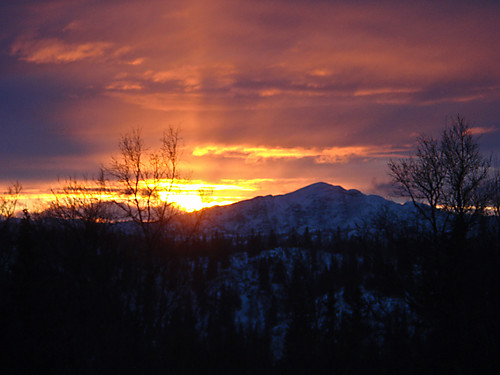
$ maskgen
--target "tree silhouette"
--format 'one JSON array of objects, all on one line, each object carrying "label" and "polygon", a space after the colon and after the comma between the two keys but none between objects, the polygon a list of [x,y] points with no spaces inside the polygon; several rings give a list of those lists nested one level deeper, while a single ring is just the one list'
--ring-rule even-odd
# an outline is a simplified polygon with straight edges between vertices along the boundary
[{"label": "tree silhouette", "polygon": [[48,214],[63,220],[63,222],[72,225],[77,226],[81,223],[88,229],[99,223],[105,223],[110,222],[113,218],[113,214],[110,208],[106,191],[104,176],[101,172],[99,177],[93,180],[85,177],[81,180],[70,177],[62,182],[62,186],[51,190],[53,197],[49,207]]},{"label": "tree silhouette", "polygon": [[0,195],[0,219],[4,218],[5,222],[9,220],[15,215],[19,199],[20,194],[22,190],[22,186],[17,180],[14,184],[8,186],[7,190],[4,194]]},{"label": "tree silhouette", "polygon": [[454,227],[456,234],[460,236],[465,235],[471,223],[479,215],[483,213],[488,201],[488,191],[485,185],[491,163],[490,159],[486,158],[481,154],[479,145],[472,133],[471,125],[459,114],[452,124],[444,130],[441,142],[441,147],[443,154],[443,162],[446,172],[446,180],[443,197],[444,207],[455,214]]},{"label": "tree silhouette", "polygon": [[486,184],[490,165],[490,161],[481,154],[477,140],[473,135],[471,125],[458,114],[455,120],[444,130],[440,140],[425,136],[417,137],[417,149],[416,154],[404,159],[389,162],[390,174],[399,195],[411,198],[418,211],[431,225],[433,238],[435,242],[445,229],[446,220],[440,217],[441,208],[454,214],[454,224],[455,234],[464,238],[474,219],[484,211],[488,198]]},{"label": "tree silhouette", "polygon": [[170,127],[163,133],[160,149],[150,151],[146,148],[140,130],[136,129],[122,136],[119,142],[119,148],[120,152],[103,171],[105,175],[111,182],[111,189],[116,188],[121,198],[117,198],[115,201],[126,219],[131,220],[139,226],[146,240],[150,244],[156,239],[166,226],[176,214],[177,210],[170,199],[175,190],[179,177],[178,167],[180,154],[179,145],[180,140],[178,130]]}]

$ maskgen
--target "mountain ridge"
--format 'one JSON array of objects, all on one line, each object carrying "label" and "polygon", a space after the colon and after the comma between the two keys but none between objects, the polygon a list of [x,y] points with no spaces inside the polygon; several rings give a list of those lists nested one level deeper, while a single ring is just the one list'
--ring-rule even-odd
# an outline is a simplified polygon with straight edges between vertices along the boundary
[{"label": "mountain ridge", "polygon": [[351,229],[364,224],[369,219],[382,212],[395,216],[407,216],[410,205],[397,203],[377,195],[366,195],[355,189],[347,190],[341,186],[334,185],[323,182],[317,182],[286,194],[259,196],[224,206],[218,206],[207,208],[203,210],[208,228],[226,233],[246,234],[253,232],[269,233],[271,230],[277,233],[284,233],[294,229],[302,231],[308,228],[312,230]]}]

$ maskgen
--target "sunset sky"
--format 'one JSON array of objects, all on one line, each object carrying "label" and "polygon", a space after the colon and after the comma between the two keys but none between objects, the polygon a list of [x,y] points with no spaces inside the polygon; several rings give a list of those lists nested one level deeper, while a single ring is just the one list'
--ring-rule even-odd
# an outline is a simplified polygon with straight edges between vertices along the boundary
[{"label": "sunset sky", "polygon": [[182,168],[195,184],[206,184],[214,190],[214,201],[226,202],[258,195],[285,193],[318,181],[388,196],[387,162],[409,154],[419,133],[438,136],[450,116],[462,115],[473,123],[484,153],[495,154],[500,150],[500,1],[329,1],[325,0],[225,1],[21,1],[1,0],[0,9],[0,190],[18,179],[27,192],[44,194],[61,177],[95,173],[117,150],[119,136],[138,126],[150,147],[156,147],[164,129],[171,125],[180,128],[184,147]]}]

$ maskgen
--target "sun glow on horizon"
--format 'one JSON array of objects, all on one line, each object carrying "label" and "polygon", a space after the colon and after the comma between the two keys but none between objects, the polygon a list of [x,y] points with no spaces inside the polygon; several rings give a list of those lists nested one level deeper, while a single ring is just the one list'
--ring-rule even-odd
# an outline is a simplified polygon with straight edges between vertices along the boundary
[{"label": "sun glow on horizon", "polygon": [[[166,182],[160,183],[158,197],[160,202],[169,203],[181,210],[187,212],[194,212],[208,207],[228,205],[244,200],[253,198],[258,195],[287,193],[283,190],[283,186],[290,186],[289,191],[315,181],[309,181],[304,179],[294,180],[282,180],[266,178],[258,179],[223,179],[216,182],[210,182],[202,180],[178,180],[171,184]],[[26,209],[32,213],[42,213],[51,207],[51,204],[57,200],[61,202],[79,202],[83,204],[90,202],[116,202],[126,203],[128,198],[120,193],[118,187],[110,186],[104,191],[90,185],[84,185],[88,182],[83,182],[81,196],[76,191],[66,188],[64,184],[54,189],[54,185],[46,184],[37,187],[29,186],[24,187],[18,197],[17,216],[22,216],[21,210]],[[79,186],[75,180],[75,186]]]},{"label": "sun glow on horizon", "polygon": [[159,193],[161,201],[172,203],[180,209],[187,212],[193,212],[209,207],[232,204],[240,200],[249,198],[248,194],[256,190],[256,186],[252,186],[255,181],[224,181],[220,183],[209,183],[199,180],[194,181],[179,181],[170,186],[167,182],[162,186],[166,189]]},{"label": "sun glow on horizon", "polygon": [[205,207],[204,203],[199,195],[191,194],[178,194],[171,196],[169,200],[175,204],[179,208],[187,212],[191,212],[199,210]]},{"label": "sun glow on horizon", "polygon": [[167,191],[162,191],[159,193],[161,201],[171,203],[180,209],[187,212],[191,212],[199,210],[207,206],[204,202],[201,195],[194,192],[190,192],[188,191],[171,194]]}]

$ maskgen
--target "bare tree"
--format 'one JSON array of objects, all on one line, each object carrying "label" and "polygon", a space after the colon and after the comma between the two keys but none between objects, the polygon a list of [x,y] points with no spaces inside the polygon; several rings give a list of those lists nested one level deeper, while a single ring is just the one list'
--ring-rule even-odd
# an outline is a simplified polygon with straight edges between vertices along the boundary
[{"label": "bare tree", "polygon": [[70,177],[64,180],[58,188],[51,189],[53,197],[49,207],[49,214],[54,216],[74,225],[82,224],[86,226],[93,225],[97,223],[104,223],[112,221],[112,214],[110,210],[105,183],[104,176],[101,172],[99,177],[95,179],[90,179],[84,176],[82,180]]},{"label": "bare tree", "polygon": [[[486,184],[491,161],[480,153],[479,144],[473,135],[470,124],[466,122],[464,118],[458,115],[451,124],[444,129],[440,142],[433,138],[422,136],[417,139],[417,153],[409,158],[389,162],[390,174],[399,194],[411,198],[419,213],[431,224],[435,241],[445,228],[446,220],[440,218],[440,212],[448,212],[453,213],[455,233],[460,236],[465,235],[478,214],[483,213],[488,200]],[[427,206],[420,205],[424,202]]]},{"label": "bare tree", "polygon": [[22,186],[17,180],[14,184],[8,186],[7,190],[4,194],[0,195],[0,219],[2,218],[7,221],[11,219],[15,215],[20,196],[22,190]]},{"label": "bare tree", "polygon": [[489,212],[496,218],[497,232],[500,239],[500,165],[498,160],[496,160],[494,168],[494,172],[493,172],[488,184],[489,188],[489,201],[488,206]]},{"label": "bare tree", "polygon": [[180,154],[179,145],[180,140],[178,130],[171,127],[162,135],[160,148],[151,152],[145,146],[140,130],[136,129],[122,136],[119,142],[119,155],[112,158],[110,165],[104,168],[104,172],[111,183],[111,188],[117,188],[116,193],[123,198],[114,200],[127,220],[131,220],[137,224],[148,241],[154,239],[167,225],[177,212],[176,208],[169,199],[179,179],[178,167]]},{"label": "bare tree", "polygon": [[495,177],[492,179],[491,190],[491,206],[493,210],[494,215],[500,218],[500,173],[497,173]]},{"label": "bare tree", "polygon": [[446,171],[443,162],[443,153],[439,146],[438,141],[430,137],[420,136],[417,140],[417,151],[415,155],[406,159],[402,159],[397,162],[389,161],[390,174],[396,186],[398,195],[405,197],[410,197],[418,211],[431,224],[433,237],[435,241],[444,228],[439,225],[439,206],[443,201],[443,190],[446,177]]},{"label": "bare tree", "polygon": [[479,214],[483,214],[488,202],[488,191],[486,187],[491,161],[480,153],[479,145],[472,133],[471,125],[458,114],[452,124],[445,129],[442,136],[441,147],[443,154],[443,163],[447,172],[445,188],[443,196],[444,207],[455,214],[455,230],[459,233],[465,234],[471,224]]},{"label": "bare tree", "polygon": [[103,170],[111,194],[115,196],[114,203],[121,212],[123,219],[131,221],[136,224],[142,233],[146,252],[144,271],[138,285],[137,299],[142,305],[138,318],[150,346],[160,321],[163,317],[162,312],[178,295],[169,289],[168,280],[168,273],[169,267],[164,258],[155,260],[157,246],[161,237],[168,228],[173,218],[178,214],[178,210],[171,198],[176,191],[180,178],[178,169],[180,153],[179,145],[180,141],[178,130],[170,127],[162,135],[160,148],[153,150],[148,149],[145,145],[139,129],[135,129],[122,136],[119,142],[119,152]]}]

